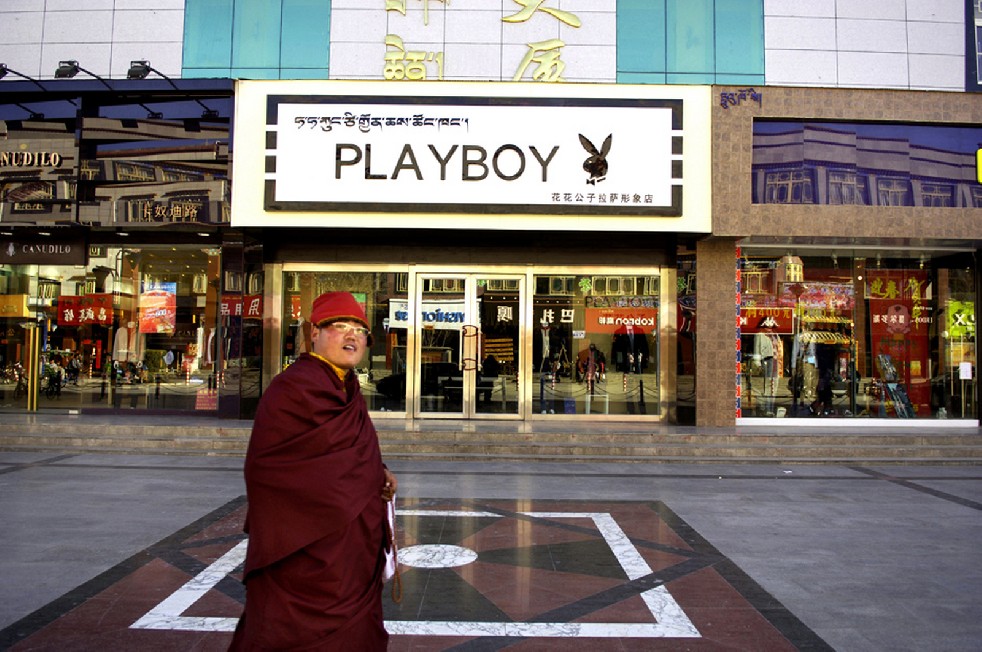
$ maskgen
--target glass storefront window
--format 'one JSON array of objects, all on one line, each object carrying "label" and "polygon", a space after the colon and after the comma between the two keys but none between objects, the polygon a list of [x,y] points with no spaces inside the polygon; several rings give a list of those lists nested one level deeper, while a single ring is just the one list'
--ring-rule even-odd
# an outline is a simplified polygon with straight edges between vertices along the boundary
[{"label": "glass storefront window", "polygon": [[332,291],[347,291],[352,293],[365,309],[373,335],[373,343],[356,369],[361,382],[362,392],[371,411],[406,412],[407,360],[407,331],[401,315],[408,299],[407,273],[355,271],[337,272],[302,272],[288,271],[284,273],[283,338],[281,345],[281,367],[285,368],[301,354],[310,351],[310,323],[307,319],[313,300],[322,293]]},{"label": "glass storefront window", "polygon": [[423,418],[522,418],[533,415],[618,415],[661,416],[659,343],[660,275],[634,272],[528,274],[523,270],[502,268],[491,271],[419,271],[391,269],[384,271],[294,271],[288,268],[283,273],[283,296],[280,370],[310,347],[310,325],[304,317],[316,296],[327,291],[350,291],[363,304],[375,338],[372,346],[356,369],[369,410]]},{"label": "glass storefront window", "polygon": [[741,250],[740,334],[741,386],[738,391],[741,417],[858,417],[912,419],[977,418],[975,381],[976,371],[973,255],[926,251],[913,255],[894,252],[828,251],[778,254],[749,246]]},{"label": "glass storefront window", "polygon": [[[27,370],[36,370],[38,381],[36,408],[64,410],[102,408],[166,410],[217,410],[217,389],[223,381],[220,360],[224,348],[218,331],[220,250],[178,246],[101,247],[91,246],[88,265],[0,265],[0,294],[3,332],[0,341],[0,364],[5,374],[0,389],[0,409],[29,409]],[[30,352],[28,342],[37,337],[37,361]]]},{"label": "glass storefront window", "polygon": [[659,400],[658,317],[660,297],[658,276],[602,274],[598,275],[554,274],[534,276],[533,321],[533,353],[534,377],[532,411],[543,414],[659,414]]}]

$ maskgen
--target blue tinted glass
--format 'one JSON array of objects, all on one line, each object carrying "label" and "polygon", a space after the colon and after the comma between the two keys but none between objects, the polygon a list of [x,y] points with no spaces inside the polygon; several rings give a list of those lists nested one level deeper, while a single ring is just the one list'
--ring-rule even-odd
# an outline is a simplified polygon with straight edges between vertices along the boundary
[{"label": "blue tinted glass", "polygon": [[665,72],[665,11],[664,0],[618,0],[616,8],[617,49],[617,73],[631,72],[650,73],[654,72],[661,73]]},{"label": "blue tinted glass", "polygon": [[[326,78],[329,58],[330,3],[320,0],[283,0],[283,17],[280,66],[284,68],[314,68],[322,70]],[[293,75],[284,75],[283,76],[292,79]]]},{"label": "blue tinted glass", "polygon": [[278,76],[280,50],[281,8],[281,0],[236,0],[233,21],[232,64],[233,68],[270,68],[276,70]]},{"label": "blue tinted glass", "polygon": [[[763,75],[764,68],[763,17],[762,0],[715,0],[716,50],[715,68],[717,73],[731,73]],[[716,83],[729,83],[718,78]]]},{"label": "blue tinted glass", "polygon": [[714,0],[666,0],[667,71],[671,73],[715,73],[714,46]]},{"label": "blue tinted glass", "polygon": [[[231,63],[231,48],[233,0],[185,0],[185,21],[183,45],[183,69],[182,76],[215,76],[226,77]],[[200,75],[188,74],[188,70],[201,68],[218,69],[221,73],[217,75]]]}]

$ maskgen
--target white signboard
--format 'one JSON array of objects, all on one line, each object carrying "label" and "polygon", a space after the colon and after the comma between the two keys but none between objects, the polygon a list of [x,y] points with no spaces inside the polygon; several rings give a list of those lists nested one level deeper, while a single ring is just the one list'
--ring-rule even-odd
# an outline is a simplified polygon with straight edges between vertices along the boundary
[{"label": "white signboard", "polygon": [[[424,328],[431,328],[445,330],[461,330],[465,322],[465,303],[462,299],[458,301],[423,301],[417,321]],[[389,301],[389,313],[388,324],[389,328],[407,328],[409,320],[408,301],[394,299]]]},{"label": "white signboard", "polygon": [[283,81],[237,81],[232,226],[326,226],[396,228],[534,229],[705,232],[711,231],[710,132],[710,87],[422,82],[400,85],[377,82]]},{"label": "white signboard", "polygon": [[598,212],[637,215],[681,215],[681,131],[672,128],[681,122],[681,101],[606,101],[599,103],[541,98],[517,103],[486,98],[435,98],[435,104],[416,99],[384,103],[378,98],[271,96],[267,130],[276,146],[267,151],[268,160],[275,161],[267,175],[266,209],[281,207],[299,210],[359,210],[367,206],[390,211],[453,211],[585,214]]}]

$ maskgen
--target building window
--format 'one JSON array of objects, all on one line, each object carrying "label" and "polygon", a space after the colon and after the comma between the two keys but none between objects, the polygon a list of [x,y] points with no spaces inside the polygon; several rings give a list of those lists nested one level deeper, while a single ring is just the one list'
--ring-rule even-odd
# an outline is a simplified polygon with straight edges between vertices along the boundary
[{"label": "building window", "polygon": [[954,187],[948,184],[927,183],[923,183],[921,187],[922,203],[924,207],[953,207]]},{"label": "building window", "polygon": [[850,171],[832,170],[829,173],[829,204],[838,205],[868,205],[866,177]]},{"label": "building window", "polygon": [[765,203],[794,204],[814,204],[814,190],[813,175],[811,170],[793,170],[791,171],[779,171],[766,173]]},{"label": "building window", "polygon": [[877,182],[878,203],[882,206],[908,206],[912,205],[909,180],[905,179],[899,179],[879,178]]}]

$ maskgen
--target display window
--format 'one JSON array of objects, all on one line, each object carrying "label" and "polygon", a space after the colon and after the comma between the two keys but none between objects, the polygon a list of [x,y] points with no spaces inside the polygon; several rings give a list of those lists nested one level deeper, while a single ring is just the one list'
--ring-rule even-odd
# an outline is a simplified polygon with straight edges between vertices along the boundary
[{"label": "display window", "polygon": [[976,382],[974,255],[948,252],[832,251],[791,251],[779,256],[769,250],[743,247],[737,262],[740,277],[737,410],[740,417],[878,418],[899,419],[977,419]]},{"label": "display window", "polygon": [[55,410],[116,409],[197,411],[216,411],[227,343],[218,328],[223,304],[220,299],[220,250],[185,246],[91,247],[87,265],[0,265],[0,295],[3,333],[0,342],[0,366],[5,370],[0,389],[0,409]]},{"label": "display window", "polygon": [[554,274],[534,276],[535,290],[532,309],[534,385],[533,410],[541,414],[595,415],[656,415],[660,413],[659,362],[660,276],[655,275],[609,274]]},{"label": "display window", "polygon": [[657,273],[605,272],[530,273],[527,268],[499,268],[485,271],[403,268],[382,270],[312,271],[287,266],[283,272],[279,371],[310,348],[310,325],[305,316],[314,299],[324,291],[350,291],[365,308],[374,341],[356,370],[369,409],[378,414],[419,418],[510,419],[625,416],[660,417],[662,412],[660,368],[661,278]]}]

